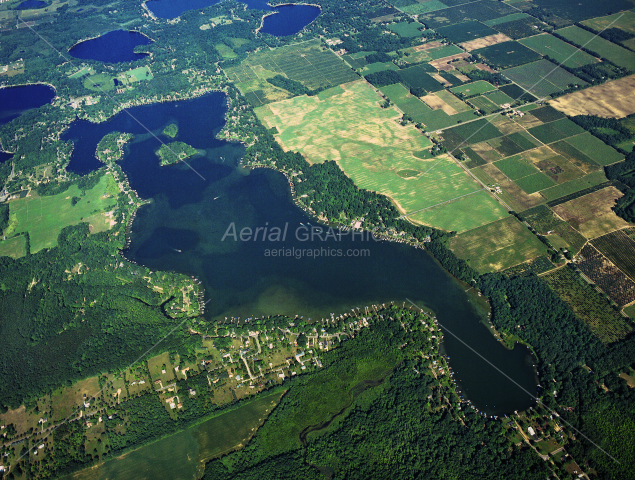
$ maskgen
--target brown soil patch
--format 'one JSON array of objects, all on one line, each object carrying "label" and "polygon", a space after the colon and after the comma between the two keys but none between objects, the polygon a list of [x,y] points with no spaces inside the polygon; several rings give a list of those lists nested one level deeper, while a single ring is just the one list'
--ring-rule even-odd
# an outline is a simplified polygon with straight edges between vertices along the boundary
[{"label": "brown soil patch", "polygon": [[421,98],[421,100],[434,110],[442,110],[449,115],[454,115],[458,112],[452,107],[436,95],[433,94],[429,94]]},{"label": "brown soil patch", "polygon": [[560,205],[553,207],[553,211],[570,224],[587,238],[592,239],[605,234],[625,227],[630,224],[616,215],[611,209],[614,205],[616,200],[624,195],[614,187],[608,187],[603,189],[575,199]]},{"label": "brown soil patch", "polygon": [[504,34],[500,33],[466,42],[459,44],[463,49],[470,51],[486,47],[512,40]]},{"label": "brown soil patch", "polygon": [[[468,53],[460,53],[451,56],[445,57],[429,62],[430,65],[439,70],[446,70],[446,68],[442,68],[443,66],[447,67],[449,63],[456,59],[464,59],[470,56]],[[454,68],[449,64],[450,69]]]},{"label": "brown soil patch", "polygon": [[626,77],[563,96],[547,102],[552,106],[570,116],[581,115],[593,115],[608,118],[622,118],[635,113],[635,74]]},{"label": "brown soil patch", "polygon": [[490,163],[502,159],[502,155],[497,152],[491,145],[486,142],[482,142],[471,146],[472,149],[487,162]]},{"label": "brown soil patch", "polygon": [[432,77],[440,83],[446,87],[451,86],[453,85],[446,79],[442,77],[438,74],[431,74]]},{"label": "brown soil patch", "polygon": [[486,71],[492,73],[497,73],[495,70],[486,65],[482,64],[476,64],[473,66],[482,71]]},{"label": "brown soil patch", "polygon": [[434,49],[442,46],[442,43],[439,41],[432,41],[434,42],[430,42],[417,46],[413,47],[413,50],[418,52],[420,51],[424,51]]}]

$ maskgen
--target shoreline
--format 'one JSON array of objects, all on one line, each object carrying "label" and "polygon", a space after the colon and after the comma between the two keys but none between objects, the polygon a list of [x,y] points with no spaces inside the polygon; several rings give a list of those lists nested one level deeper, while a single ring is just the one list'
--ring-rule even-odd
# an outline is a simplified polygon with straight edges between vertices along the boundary
[{"label": "shoreline", "polygon": [[[322,12],[322,7],[321,5],[306,3],[290,3],[288,2],[280,4],[273,5],[269,2],[266,4],[272,8],[272,9],[285,6],[310,6],[318,8],[320,12],[316,18],[311,22],[306,25],[299,31],[294,34],[287,36],[293,36],[298,34],[304,30],[307,27],[317,20],[317,19]],[[264,25],[264,20],[266,17],[281,13],[278,11],[273,11],[268,13],[262,17],[260,25],[254,32],[256,35],[259,34]]]}]

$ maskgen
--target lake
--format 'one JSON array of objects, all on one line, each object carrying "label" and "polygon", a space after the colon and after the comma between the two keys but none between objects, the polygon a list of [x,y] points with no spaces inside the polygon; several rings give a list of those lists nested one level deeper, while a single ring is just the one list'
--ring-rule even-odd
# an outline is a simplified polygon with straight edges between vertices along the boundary
[{"label": "lake", "polygon": [[69,54],[74,58],[100,61],[108,63],[113,63],[130,62],[144,58],[149,55],[146,53],[134,53],[134,47],[141,45],[148,45],[152,43],[150,39],[144,35],[138,32],[123,30],[115,30],[92,39],[86,40],[78,43],[69,50]]},{"label": "lake", "polygon": [[[218,140],[213,137],[223,127],[226,103],[224,94],[214,93],[188,101],[141,106],[129,109],[130,114],[150,129],[157,138],[148,133],[124,111],[104,124],[75,121],[63,137],[77,141],[68,170],[84,174],[102,165],[94,159],[95,147],[104,134],[114,131],[135,133],[121,164],[132,186],[142,198],[152,199],[152,203],[140,209],[133,223],[130,248],[124,253],[131,259],[157,270],[173,270],[197,277],[203,282],[207,304],[205,316],[210,320],[233,316],[243,318],[273,314],[298,315],[318,319],[366,305],[393,301],[400,304],[408,298],[433,310],[442,324],[534,395],[537,383],[528,349],[520,346],[508,351],[494,338],[482,322],[485,314],[478,305],[479,298],[467,296],[465,286],[449,275],[428,252],[402,244],[380,241],[361,235],[326,236],[310,230],[318,224],[293,204],[285,176],[266,169],[247,170],[237,166],[243,154],[243,146]],[[462,343],[447,334],[443,344],[460,386],[477,407],[491,414],[507,413],[534,405],[532,398],[490,366]],[[155,153],[161,144],[158,138],[167,143],[170,139],[160,134],[171,123],[178,124],[179,132],[175,140],[185,142],[199,150],[198,155],[181,164],[161,167]],[[239,237],[244,228],[260,228],[257,240]],[[276,227],[288,233],[284,239],[270,236]],[[267,239],[261,238],[267,228]]]},{"label": "lake", "polygon": [[310,5],[303,5],[283,5],[274,7],[275,12],[263,18],[263,24],[259,31],[263,33],[267,33],[276,36],[286,36],[293,35],[299,32],[312,22],[319,16],[321,9],[318,7]]}]

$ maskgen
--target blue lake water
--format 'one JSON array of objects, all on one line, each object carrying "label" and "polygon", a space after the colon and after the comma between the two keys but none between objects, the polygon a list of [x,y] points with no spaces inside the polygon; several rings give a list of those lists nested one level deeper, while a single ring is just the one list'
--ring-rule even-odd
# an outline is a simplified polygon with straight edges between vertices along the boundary
[{"label": "blue lake water", "polygon": [[[179,1],[169,0],[147,0],[146,6],[156,18],[172,19],[178,17],[185,12],[189,10],[193,10],[202,9],[219,3],[222,0],[183,0]],[[245,0],[240,3],[246,4],[249,9],[253,9],[269,11],[272,10],[266,0]]]},{"label": "blue lake water", "polygon": [[[193,100],[136,107],[121,113],[104,124],[75,121],[63,137],[76,142],[69,170],[84,174],[102,165],[94,158],[96,145],[105,134],[114,131],[129,132],[135,135],[120,163],[134,189],[152,202],[139,210],[132,227],[130,248],[124,253],[131,259],[154,269],[178,271],[199,278],[203,283],[207,303],[205,317],[211,321],[230,316],[248,317],[274,314],[297,315],[318,319],[374,303],[394,302],[400,304],[409,298],[435,311],[440,322],[530,392],[536,393],[536,380],[529,351],[520,345],[510,351],[497,342],[481,321],[484,314],[475,298],[465,293],[466,288],[447,273],[427,252],[401,244],[373,240],[369,237],[344,235],[320,239],[316,232],[317,223],[293,204],[285,176],[265,169],[247,170],[237,166],[245,150],[240,144],[229,143],[213,138],[224,123],[226,104],[224,94],[214,93]],[[447,334],[443,344],[461,388],[478,407],[492,414],[507,413],[534,405],[532,399],[452,336]],[[137,119],[165,143],[173,141],[160,133],[171,123],[178,124],[179,132],[175,140],[186,142],[199,150],[200,154],[181,164],[161,167],[155,153],[161,143],[138,124]],[[242,228],[260,228],[273,232],[275,227],[287,232],[286,237],[239,241]],[[306,256],[309,250],[321,256],[315,258]],[[364,256],[349,256],[355,251]]]},{"label": "blue lake water", "polygon": [[276,36],[284,36],[293,35],[299,32],[317,18],[322,10],[318,7],[310,5],[282,5],[273,8],[277,12],[267,16],[263,20],[263,25],[259,32],[270,34]]},{"label": "blue lake water", "polygon": [[128,62],[138,60],[147,56],[149,54],[143,53],[139,54],[134,52],[134,48],[139,45],[148,45],[153,42],[141,33],[123,30],[115,30],[95,38],[80,42],[69,50],[71,56],[78,59],[84,59],[95,60],[110,63]]},{"label": "blue lake water", "polygon": [[0,88],[0,125],[7,123],[27,111],[31,109],[40,107],[51,102],[56,94],[55,89],[48,85],[42,84],[34,84],[3,88]]},{"label": "blue lake water", "polygon": [[47,7],[49,5],[45,2],[38,0],[25,0],[16,7],[16,10],[35,9]]}]

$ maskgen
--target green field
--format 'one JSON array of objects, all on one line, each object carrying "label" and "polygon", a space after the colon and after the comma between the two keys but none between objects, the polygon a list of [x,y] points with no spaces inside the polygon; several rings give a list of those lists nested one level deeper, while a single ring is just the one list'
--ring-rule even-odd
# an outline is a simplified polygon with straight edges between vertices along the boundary
[{"label": "green field", "polygon": [[[250,438],[279,402],[280,393],[263,395],[242,404],[237,408],[218,415],[199,424],[111,460],[62,478],[66,480],[94,480],[106,478],[127,478],[131,479],[148,478],[200,478],[206,461],[224,454],[246,444]],[[140,476],[141,470],[144,476]]]},{"label": "green field", "polygon": [[411,15],[416,15],[430,12],[447,8],[447,6],[441,2],[437,0],[430,0],[430,1],[419,3],[414,1],[412,4],[401,7],[399,7],[402,11]]},{"label": "green field", "polygon": [[[276,136],[285,149],[301,152],[311,163],[336,160],[344,171],[359,187],[379,192],[392,198],[403,212],[408,213],[433,206],[479,190],[479,184],[472,179],[450,157],[420,158],[414,156],[413,152],[427,152],[431,144],[429,139],[412,126],[402,127],[394,120],[400,116],[394,108],[382,109],[379,105],[381,98],[366,82],[359,81],[341,86],[343,93],[321,100],[315,97],[298,97],[257,108],[256,113],[266,126],[270,128],[275,126],[280,133]],[[470,213],[470,224],[480,225],[499,218],[500,210],[489,203],[481,214]],[[445,218],[436,226],[449,229],[461,228],[461,221],[453,222],[451,218]],[[409,175],[406,179],[398,173],[409,170]],[[413,178],[414,171],[421,173]]]},{"label": "green field", "polygon": [[497,25],[523,19],[529,17],[529,15],[525,13],[519,13],[515,13],[494,19],[482,22],[486,25],[491,27]]},{"label": "green field", "polygon": [[583,86],[588,83],[547,60],[543,59],[535,62],[508,69],[502,72],[505,76],[538,97],[544,97],[564,90],[571,84],[581,85]]},{"label": "green field", "polygon": [[520,187],[528,194],[535,193],[555,185],[556,182],[546,175],[541,172],[521,178],[514,182]]},{"label": "green field", "polygon": [[26,238],[24,234],[4,240],[0,240],[0,256],[8,256],[14,258],[20,258],[26,254]]},{"label": "green field", "polygon": [[596,53],[602,58],[604,58],[617,65],[631,71],[635,70],[635,53],[615,44],[577,26],[570,26],[556,31],[556,33],[570,41],[574,44],[580,46],[584,45],[585,49]]},{"label": "green field", "polygon": [[486,95],[481,95],[481,96],[470,98],[468,102],[475,106],[474,107],[480,110],[486,114],[490,114],[500,109],[499,105],[496,104],[489,100]]},{"label": "green field", "polygon": [[[91,224],[91,231],[97,232],[110,229],[110,218],[104,213],[113,210],[116,205],[117,186],[111,175],[107,174],[102,177],[97,185],[83,194],[75,184],[60,194],[42,197],[35,195],[10,202],[10,217],[18,222],[12,233],[18,233],[29,232],[31,253],[35,253],[45,248],[51,248],[57,245],[57,239],[59,234],[64,227],[87,221]],[[80,199],[73,205],[73,198]]]},{"label": "green field", "polygon": [[265,80],[279,74],[301,83],[309,89],[326,88],[355,80],[360,77],[350,69],[342,59],[329,49],[324,49],[318,41],[308,41],[299,44],[277,48],[273,50],[263,50],[250,55],[238,65],[228,67],[224,70],[228,77],[239,89],[252,105],[258,106],[280,100],[289,97],[288,92],[278,89]]},{"label": "green field", "polygon": [[525,211],[520,214],[522,219],[527,222],[541,235],[546,235],[550,243],[556,248],[567,248],[571,251],[577,252],[583,247],[586,242],[586,238],[576,231],[567,223],[555,215],[556,214],[545,205],[540,205]]},{"label": "green field", "polygon": [[524,158],[520,155],[516,155],[499,161],[493,164],[506,175],[509,179],[514,180],[533,174],[539,173],[539,171],[533,164],[533,163]]},{"label": "green field", "polygon": [[522,39],[518,42],[542,55],[545,55],[568,68],[575,68],[599,62],[596,58],[581,50],[548,33],[542,34]]},{"label": "green field", "polygon": [[475,189],[474,192],[450,202],[421,211],[409,216],[409,219],[415,222],[461,233],[504,218],[509,215],[506,209],[501,206],[489,193],[482,189]]},{"label": "green field", "polygon": [[587,155],[594,161],[600,165],[605,166],[623,160],[624,156],[611,147],[607,145],[596,137],[589,133],[586,132],[567,139],[566,142],[578,150],[585,153]]},{"label": "green field", "polygon": [[515,218],[510,216],[503,219],[463,233],[452,238],[449,243],[450,248],[458,257],[469,261],[470,265],[482,273],[502,270],[533,259],[546,253],[546,246],[522,224]]},{"label": "green field", "polygon": [[541,191],[540,193],[546,200],[551,201],[587,188],[595,186],[607,181],[603,171],[596,171],[577,179],[554,186]]},{"label": "green field", "polygon": [[469,83],[449,89],[454,93],[460,96],[467,98],[480,95],[484,93],[496,90],[496,88],[488,82],[483,80],[479,80],[474,82]]},{"label": "green field", "polygon": [[514,67],[535,61],[541,58],[539,54],[519,43],[514,41],[508,41],[483,48],[475,50],[471,53],[482,56],[490,63],[502,69]]},{"label": "green field", "polygon": [[499,106],[506,104],[512,104],[515,100],[504,93],[498,90],[490,92],[484,95],[483,96],[492,102]]},{"label": "green field", "polygon": [[107,74],[101,73],[102,74],[91,75],[85,78],[83,83],[85,88],[89,90],[96,91],[109,91],[115,88],[113,77]]},{"label": "green field", "polygon": [[379,88],[381,89],[379,90],[385,95],[403,112],[407,115],[411,116],[415,122],[423,121],[422,116],[431,110],[429,107],[418,98],[412,95],[407,88],[400,84],[395,84]]},{"label": "green field", "polygon": [[378,63],[367,64],[360,72],[363,76],[382,71],[389,70],[398,71],[399,69],[394,63],[390,62],[380,63],[382,62],[376,62]]},{"label": "green field", "polygon": [[416,22],[409,23],[405,22],[401,22],[393,24],[386,25],[388,29],[402,37],[408,37],[408,38],[421,36],[420,28],[421,29],[425,28],[423,25]]}]

